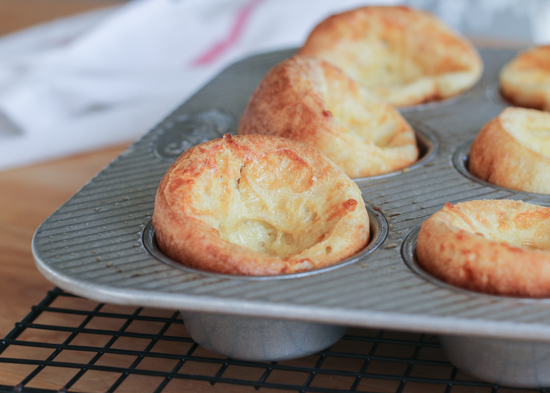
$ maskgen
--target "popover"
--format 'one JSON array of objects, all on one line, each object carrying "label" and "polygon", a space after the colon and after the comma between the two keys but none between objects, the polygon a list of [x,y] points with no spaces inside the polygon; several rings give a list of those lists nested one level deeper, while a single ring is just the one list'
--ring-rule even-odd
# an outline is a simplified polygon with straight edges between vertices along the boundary
[{"label": "popover", "polygon": [[508,107],[498,117],[490,121],[483,127],[470,147],[469,160],[469,171],[474,175],[486,181],[499,186],[516,190],[544,194],[550,194],[550,113],[531,109]]},{"label": "popover", "polygon": [[430,13],[401,6],[368,6],[330,16],[315,27],[299,51],[300,54],[321,58],[340,68],[358,83],[367,88],[377,97],[396,106],[409,106],[443,99],[455,96],[471,88],[480,78],[483,66],[477,51],[466,39],[450,29]]},{"label": "popover", "polygon": [[550,208],[535,205],[513,200],[478,200],[454,204],[448,203],[423,223],[418,237],[416,252],[418,261],[423,268],[434,276],[452,285],[488,294],[538,298],[550,296]]},{"label": "popover", "polygon": [[153,222],[159,248],[169,257],[190,267],[211,272],[240,275],[275,275],[301,272],[328,266],[350,257],[365,247],[369,239],[369,218],[359,189],[355,183],[319,151],[308,145],[282,138],[260,135],[232,136],[227,134],[222,138],[203,143],[184,152],[170,167],[161,182],[156,195]]},{"label": "popover", "polygon": [[504,97],[514,105],[548,111],[550,111],[550,45],[536,47],[519,53],[514,59],[504,66],[499,75],[501,91]]},{"label": "popover", "polygon": [[296,55],[272,68],[259,84],[250,99],[239,124],[238,135],[257,134],[274,135],[303,142],[313,146],[322,152],[349,176],[354,178],[377,175],[396,171],[409,166],[418,159],[418,151],[414,131],[398,112],[389,104],[380,102],[365,89],[359,86],[339,69],[322,60]]}]

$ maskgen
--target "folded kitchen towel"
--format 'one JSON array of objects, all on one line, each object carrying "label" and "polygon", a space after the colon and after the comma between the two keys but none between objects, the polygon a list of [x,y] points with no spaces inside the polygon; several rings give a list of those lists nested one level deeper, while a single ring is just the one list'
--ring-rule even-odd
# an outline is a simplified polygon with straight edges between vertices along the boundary
[{"label": "folded kitchen towel", "polygon": [[[314,26],[328,15],[367,4],[365,0],[195,0],[137,0],[120,6],[51,23],[0,40],[0,169],[7,168],[132,140],[142,135],[215,75],[231,63],[251,54],[300,45]],[[380,0],[376,4],[396,4],[400,1]]]}]

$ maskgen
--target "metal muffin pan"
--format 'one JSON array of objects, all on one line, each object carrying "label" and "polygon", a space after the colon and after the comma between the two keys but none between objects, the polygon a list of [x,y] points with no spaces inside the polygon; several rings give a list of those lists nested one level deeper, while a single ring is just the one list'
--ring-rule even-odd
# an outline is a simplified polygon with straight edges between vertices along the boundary
[{"label": "metal muffin pan", "polygon": [[[521,365],[480,365],[484,349],[473,342],[497,343],[492,355],[514,361],[518,344],[528,353],[534,341],[536,348],[547,348],[550,341],[550,301],[487,296],[442,285],[410,268],[406,262],[405,239],[446,202],[497,198],[518,199],[544,205],[550,205],[550,196],[529,194],[496,187],[468,176],[455,165],[455,152],[473,138],[485,123],[498,115],[507,105],[498,95],[498,71],[518,53],[511,50],[480,49],[485,68],[481,81],[467,93],[450,100],[403,109],[402,113],[417,132],[418,140],[425,145],[423,159],[412,167],[392,174],[356,180],[366,204],[385,217],[388,231],[384,241],[374,250],[333,268],[285,278],[250,278],[214,275],[174,266],[154,256],[145,245],[157,187],[166,170],[179,154],[191,146],[236,131],[238,120],[257,84],[271,67],[294,53],[294,49],[256,55],[230,66],[118,157],[55,212],[37,229],[33,241],[33,251],[38,269],[51,281],[67,291],[102,302],[165,308],[181,310],[192,331],[196,321],[199,331],[226,331],[248,320],[276,324],[280,321],[295,321],[310,325],[353,326],[427,332],[439,334],[449,357],[456,365],[473,374],[468,364],[488,371],[475,375],[488,381],[520,386],[540,386],[550,383],[536,375],[526,375]],[[208,315],[239,316],[228,325],[228,318],[222,317],[210,329],[201,325]],[[221,347],[237,348],[240,338],[222,333]],[[306,334],[296,339],[280,336],[279,346],[289,348],[283,341],[302,342],[316,334]],[[495,377],[498,366],[507,370],[506,375],[523,375],[504,381]],[[324,334],[333,336],[329,341],[313,340],[325,345],[344,331],[340,328]],[[208,339],[197,337],[206,347],[215,348]],[[540,367],[540,354],[533,352],[532,360]],[[271,332],[265,334],[260,342],[272,340]],[[292,351],[287,349],[276,355],[280,359]],[[237,356],[246,357],[253,353],[251,349]],[[194,320],[185,315],[201,315]]]}]

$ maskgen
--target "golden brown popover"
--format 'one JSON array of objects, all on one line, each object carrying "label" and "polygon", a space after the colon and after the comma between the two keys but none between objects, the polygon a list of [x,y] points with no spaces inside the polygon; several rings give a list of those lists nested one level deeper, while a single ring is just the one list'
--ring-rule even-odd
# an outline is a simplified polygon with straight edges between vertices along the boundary
[{"label": "golden brown popover", "polygon": [[513,104],[519,106],[543,110],[550,111],[550,46],[539,46],[522,52],[510,62],[504,66],[499,75],[501,90],[504,97]]},{"label": "golden brown popover", "polygon": [[369,6],[330,16],[315,27],[300,50],[300,54],[321,58],[339,67],[359,84],[367,88],[381,99],[397,106],[409,106],[455,96],[471,88],[480,78],[483,66],[477,51],[466,39],[451,30],[430,13],[401,6]]},{"label": "golden brown popover", "polygon": [[454,204],[449,203],[423,223],[418,237],[416,253],[419,263],[430,273],[436,277],[453,285],[484,293],[522,297],[550,297],[550,208],[509,200],[478,200]]},{"label": "golden brown popover", "polygon": [[275,135],[307,143],[321,151],[349,176],[353,178],[377,175],[399,170],[412,164],[418,159],[418,152],[414,132],[410,126],[394,108],[388,104],[380,102],[351,79],[345,76],[341,70],[321,60],[297,55],[278,64],[271,69],[255,90],[240,120],[238,134],[258,134]]},{"label": "golden brown popover", "polygon": [[219,273],[242,275],[273,275],[295,273],[328,266],[348,258],[365,247],[369,238],[369,218],[358,186],[319,151],[308,145],[282,138],[261,135],[231,136],[227,134],[222,138],[203,143],[184,152],[169,169],[161,182],[156,196],[153,220],[157,241],[162,251],[171,258],[193,268]]},{"label": "golden brown popover", "polygon": [[531,109],[508,107],[499,116],[486,124],[479,133],[471,146],[469,156],[469,171],[476,176],[486,181],[499,186],[522,191],[544,194],[550,194],[550,113]]}]

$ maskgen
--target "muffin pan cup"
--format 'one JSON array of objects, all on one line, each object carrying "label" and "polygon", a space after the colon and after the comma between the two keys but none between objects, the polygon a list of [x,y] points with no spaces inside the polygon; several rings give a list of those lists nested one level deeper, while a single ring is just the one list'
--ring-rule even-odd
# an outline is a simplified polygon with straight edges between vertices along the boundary
[{"label": "muffin pan cup", "polygon": [[480,337],[458,336],[448,336],[442,335],[439,339],[444,352],[453,365],[470,375],[490,383],[523,388],[542,388],[550,386],[550,344],[546,342],[538,342]]},{"label": "muffin pan cup", "polygon": [[[451,335],[440,335],[439,338],[443,351],[451,363],[466,373],[487,382],[503,385],[524,388],[534,387],[539,388],[550,386],[550,342],[538,341],[531,341],[527,335],[524,339],[505,339],[486,337]],[[460,294],[482,297],[498,301],[504,297],[474,292],[466,289],[455,287],[440,280],[424,270],[418,262],[415,253],[416,243],[420,227],[416,227],[407,237],[403,244],[402,251],[403,259],[410,269],[435,285],[442,287]],[[534,299],[523,299],[507,298],[511,301],[525,302],[527,304],[538,301]],[[537,300],[544,303],[548,300]]]},{"label": "muffin pan cup", "polygon": [[307,322],[239,316],[193,312],[182,310],[182,316],[188,332],[195,342],[210,350],[230,358],[255,361],[277,361],[297,358],[313,354],[330,346],[342,338],[347,331],[347,327]]},{"label": "muffin pan cup", "polygon": [[[541,387],[550,383],[539,375],[550,369],[541,359],[550,358],[550,299],[521,299],[481,295],[437,282],[414,267],[414,234],[422,223],[447,202],[453,203],[477,199],[517,199],[550,207],[550,196],[523,193],[494,186],[476,179],[457,169],[455,152],[473,139],[484,124],[498,115],[507,104],[493,95],[501,67],[516,55],[517,51],[483,49],[484,76],[473,89],[456,98],[402,110],[403,115],[417,132],[423,154],[419,163],[396,173],[356,180],[365,201],[380,228],[376,246],[332,267],[297,275],[255,278],[217,275],[184,268],[159,257],[151,246],[154,239],[150,223],[158,184],[171,163],[189,147],[236,131],[239,118],[257,84],[272,66],[293,54],[294,50],[277,51],[250,57],[230,66],[118,157],[47,219],[36,231],[32,245],[37,267],[50,281],[67,291],[102,302],[181,310],[190,332],[200,344],[231,357],[261,360],[301,356],[329,345],[351,326],[413,331],[438,334],[450,360],[460,368],[487,381],[515,386]],[[478,369],[488,370],[476,375]]]},{"label": "muffin pan cup", "polygon": [[[182,310],[181,313],[189,334],[199,344],[210,350],[234,359],[261,361],[278,361],[306,356],[324,349],[338,341],[347,331],[347,327],[335,325],[275,319],[195,312]],[[364,259],[384,242],[388,232],[388,224],[380,213],[367,206],[371,237],[368,245],[357,254],[337,264],[317,270],[281,276],[253,276],[239,277],[243,280],[258,280],[269,281],[295,278],[315,274],[321,274],[325,271],[337,268]],[[234,278],[234,276],[212,273],[204,273],[174,261],[162,253],[155,239],[154,228],[150,222],[145,228],[143,242],[148,251],[158,259],[176,268],[220,278]]]}]

